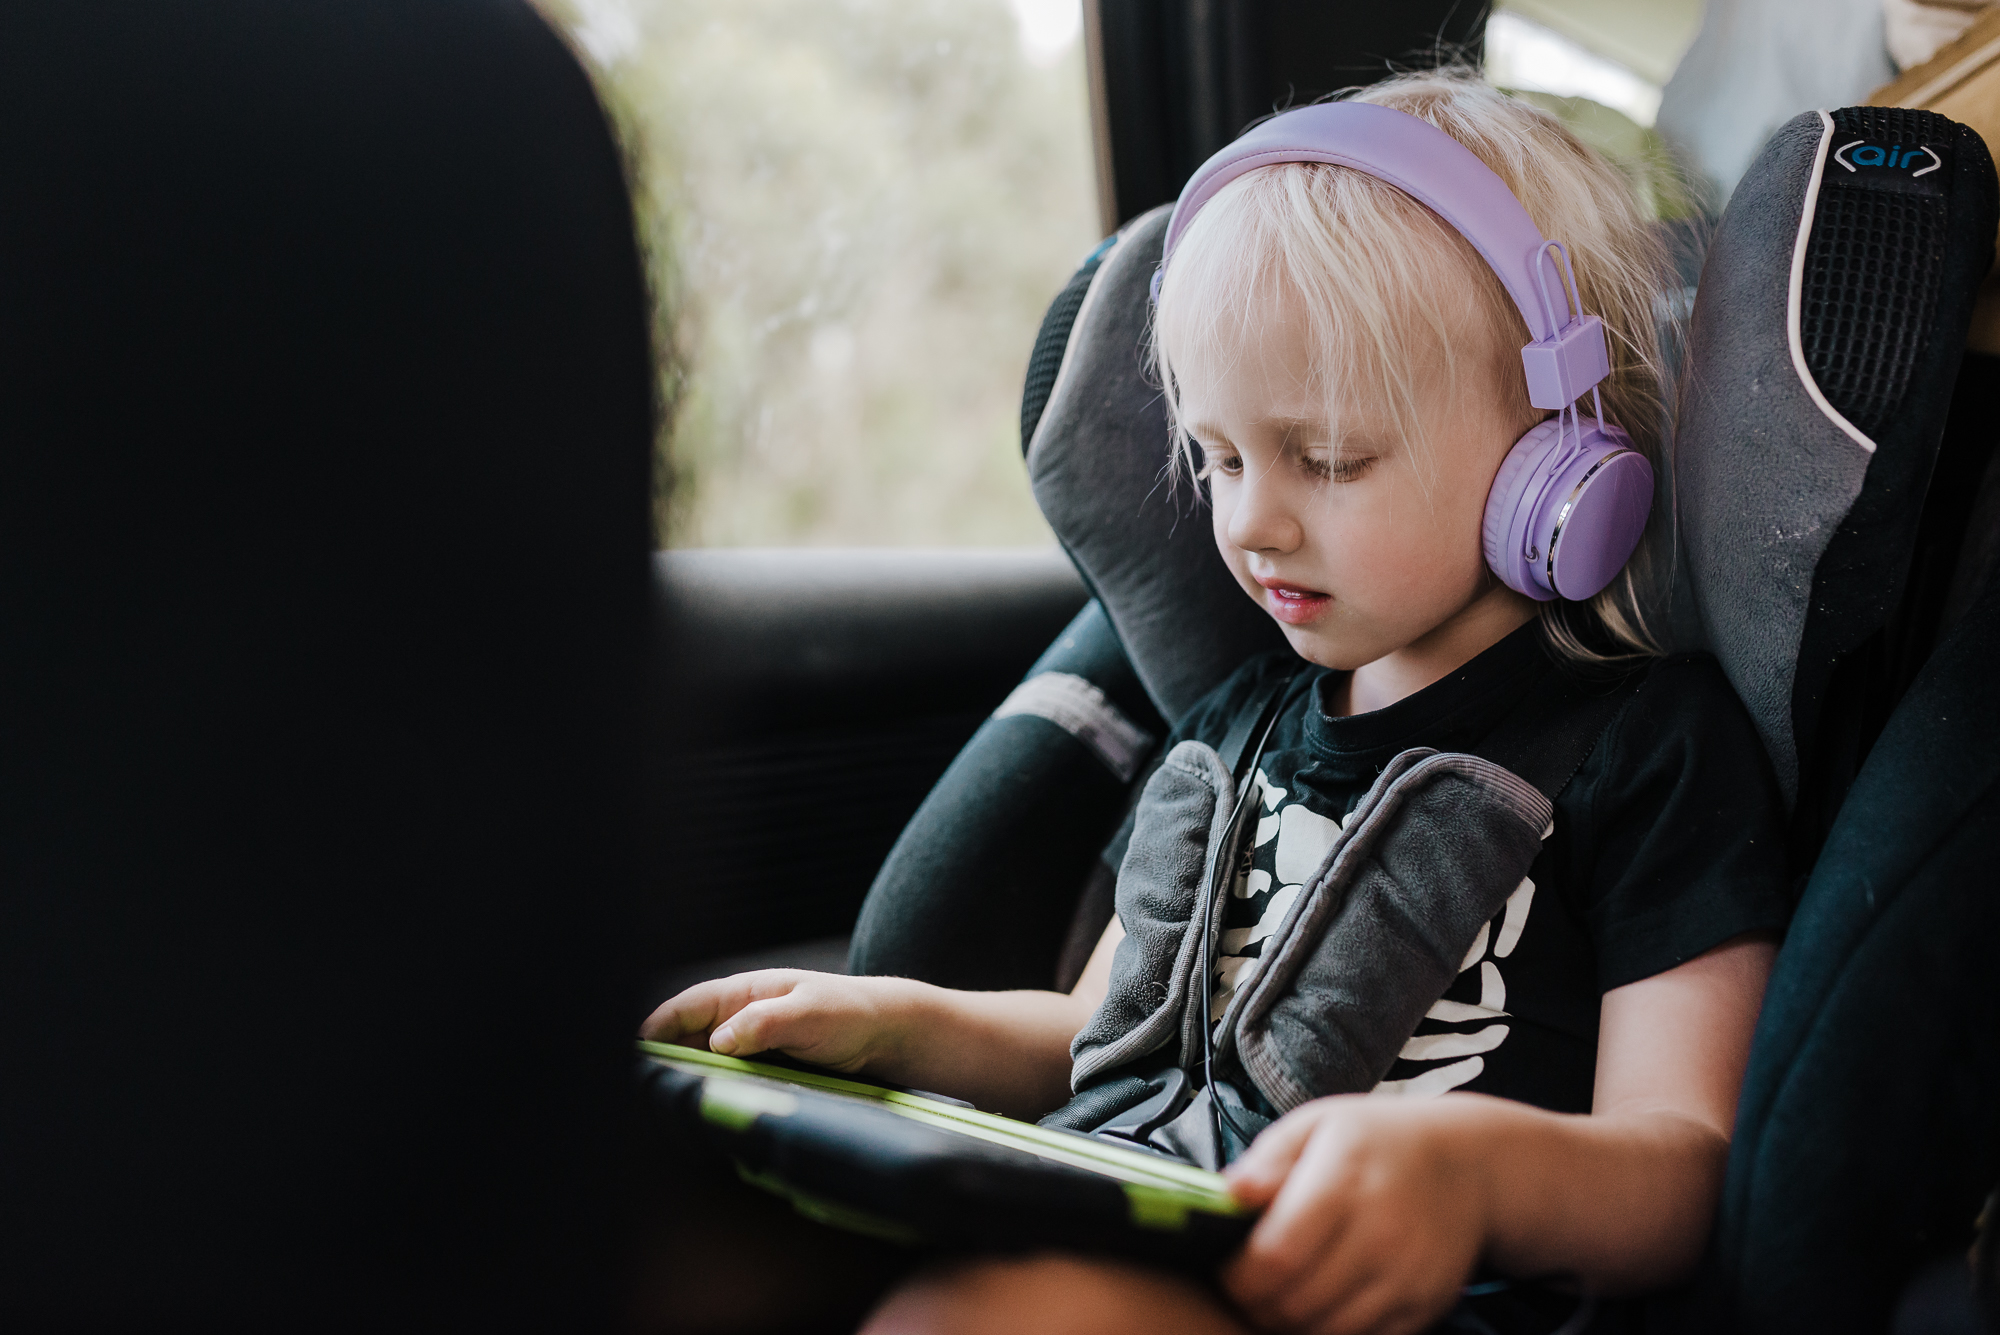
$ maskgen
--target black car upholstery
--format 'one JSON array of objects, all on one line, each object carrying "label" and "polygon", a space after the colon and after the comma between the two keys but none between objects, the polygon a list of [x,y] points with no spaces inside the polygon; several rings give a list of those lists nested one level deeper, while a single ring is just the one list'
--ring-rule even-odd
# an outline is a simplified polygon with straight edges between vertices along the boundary
[{"label": "black car upholstery", "polygon": [[652,393],[649,311],[619,152],[580,64],[522,0],[83,0],[0,6],[0,766],[0,1328],[23,1330],[609,1329],[624,1270],[625,1097],[639,988],[630,957],[638,886],[640,733],[648,642]]}]

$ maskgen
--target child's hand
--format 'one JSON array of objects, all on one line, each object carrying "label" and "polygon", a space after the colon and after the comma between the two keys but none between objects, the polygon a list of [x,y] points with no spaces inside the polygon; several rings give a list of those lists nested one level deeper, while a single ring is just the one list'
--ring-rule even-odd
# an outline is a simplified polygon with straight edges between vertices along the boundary
[{"label": "child's hand", "polygon": [[902,979],[846,976],[789,969],[759,970],[699,984],[664,1002],[641,1026],[641,1037],[657,1041],[682,1043],[741,1058],[771,1050],[843,1072],[853,1072],[892,1056],[904,1037],[909,985]]},{"label": "child's hand", "polygon": [[1220,1273],[1228,1293],[1260,1327],[1325,1335],[1400,1335],[1425,1329],[1451,1309],[1485,1242],[1486,1212],[1481,1176],[1459,1152],[1452,1121],[1404,1101],[1351,1095],[1319,1099],[1299,1107],[1264,1131],[1227,1173],[1234,1195],[1248,1204],[1267,1207],[1243,1248]]}]

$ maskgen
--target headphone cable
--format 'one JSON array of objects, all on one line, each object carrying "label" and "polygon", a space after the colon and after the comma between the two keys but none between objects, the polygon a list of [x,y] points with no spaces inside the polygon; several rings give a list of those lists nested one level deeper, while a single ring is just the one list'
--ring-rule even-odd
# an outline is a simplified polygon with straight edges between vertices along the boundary
[{"label": "headphone cable", "polygon": [[1253,1137],[1240,1126],[1219,1097],[1214,1076],[1214,1032],[1220,1020],[1212,1015],[1214,986],[1211,948],[1220,925],[1214,921],[1220,887],[1225,879],[1233,886],[1238,874],[1245,820],[1259,760],[1301,674],[1295,670],[1279,691],[1241,770],[1234,812],[1225,832],[1226,862],[1220,859],[1217,874],[1208,878],[1200,907],[1201,948],[1200,953],[1201,998],[1200,1021],[1203,1039],[1203,1084],[1210,1100],[1212,1129],[1219,1164],[1229,1160],[1223,1129],[1225,1125],[1246,1148]]}]

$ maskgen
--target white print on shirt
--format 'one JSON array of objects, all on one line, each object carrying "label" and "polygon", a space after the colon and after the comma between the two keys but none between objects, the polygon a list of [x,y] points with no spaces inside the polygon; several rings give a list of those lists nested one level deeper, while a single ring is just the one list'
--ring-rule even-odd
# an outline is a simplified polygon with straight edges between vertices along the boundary
[{"label": "white print on shirt", "polygon": [[[1253,848],[1277,840],[1273,865],[1279,888],[1265,905],[1255,926],[1224,931],[1221,936],[1209,1019],[1220,1020],[1236,990],[1254,979],[1260,959],[1242,954],[1250,945],[1267,939],[1285,919],[1307,879],[1319,869],[1342,824],[1317,814],[1297,802],[1283,806],[1288,790],[1272,785],[1260,767],[1252,777],[1270,814],[1260,817]],[[1253,868],[1232,887],[1234,897],[1250,899],[1269,891],[1274,873]]]},{"label": "white print on shirt", "polygon": [[[1482,926],[1467,954],[1460,973],[1478,969],[1480,1000],[1475,1004],[1441,999],[1430,1008],[1414,1035],[1399,1052],[1400,1060],[1415,1063],[1445,1063],[1404,1079],[1381,1081],[1370,1093],[1411,1097],[1435,1096],[1468,1083],[1483,1072],[1485,1060],[1482,1055],[1501,1047],[1511,1031],[1505,1023],[1488,1023],[1467,1032],[1435,1026],[1507,1019],[1505,980],[1496,961],[1510,956],[1518,945],[1534,901],[1536,887],[1532,879],[1524,878],[1494,920]],[[1545,841],[1554,825],[1544,832]]]}]

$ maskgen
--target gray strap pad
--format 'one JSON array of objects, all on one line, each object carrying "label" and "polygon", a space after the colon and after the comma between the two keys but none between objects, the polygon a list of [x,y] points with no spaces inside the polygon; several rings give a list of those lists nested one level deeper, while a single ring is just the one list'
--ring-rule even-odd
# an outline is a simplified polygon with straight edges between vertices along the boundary
[{"label": "gray strap pad", "polygon": [[1235,797],[1232,777],[1213,748],[1199,741],[1181,741],[1146,784],[1136,811],[1133,834],[1117,880],[1116,906],[1127,936],[1117,946],[1107,998],[1072,1043],[1072,1089],[1080,1090],[1099,1074],[1148,1055],[1181,1035],[1185,1011],[1199,1007],[1198,966],[1200,935],[1189,928],[1203,887],[1221,855]]},{"label": "gray strap pad", "polygon": [[1395,756],[1349,818],[1321,866],[1265,947],[1254,981],[1235,998],[1222,1020],[1225,1041],[1256,1085],[1281,1113],[1322,1095],[1367,1091],[1380,1081],[1422,1017],[1451,985],[1474,938],[1526,876],[1552,820],[1552,801],[1509,770],[1476,756],[1417,748]]},{"label": "gray strap pad", "polygon": [[[1233,1057],[1281,1113],[1319,1095],[1369,1090],[1382,1078],[1423,1015],[1449,988],[1473,939],[1525,877],[1551,824],[1552,801],[1508,769],[1476,756],[1418,748],[1398,754],[1370,789],[1264,950],[1259,969],[1222,1016],[1219,1058]],[[1116,951],[1107,998],[1072,1044],[1072,1089],[1080,1091],[1103,1075],[1172,1045],[1183,1068],[1201,1051],[1202,992],[1197,975],[1203,929],[1215,933],[1229,896],[1218,895],[1208,924],[1193,922],[1202,891],[1223,857],[1235,792],[1232,778],[1213,747],[1186,740],[1174,748],[1146,786],[1118,882],[1116,907],[1127,934]]]}]

